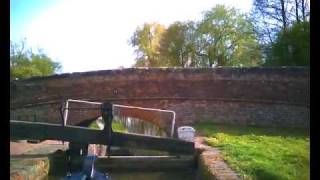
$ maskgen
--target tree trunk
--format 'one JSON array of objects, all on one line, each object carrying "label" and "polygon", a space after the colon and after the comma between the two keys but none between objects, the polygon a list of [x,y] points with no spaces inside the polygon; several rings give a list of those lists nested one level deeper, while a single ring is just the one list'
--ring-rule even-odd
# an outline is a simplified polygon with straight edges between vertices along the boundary
[{"label": "tree trunk", "polygon": [[185,67],[185,65],[183,53],[180,52],[180,63],[181,67]]},{"label": "tree trunk", "polygon": [[299,5],[298,0],[295,0],[295,5],[296,19],[297,23],[300,23],[299,15],[298,10],[299,12]]},{"label": "tree trunk", "polygon": [[301,0],[302,10],[302,16],[304,22],[305,20],[305,1],[303,0]]},{"label": "tree trunk", "polygon": [[209,62],[209,67],[212,67],[213,63],[213,61],[214,60],[210,59],[210,57],[208,58]]},{"label": "tree trunk", "polygon": [[285,8],[285,4],[284,0],[280,0],[281,6],[281,10],[282,20],[284,33],[286,31],[287,27],[286,15]]}]

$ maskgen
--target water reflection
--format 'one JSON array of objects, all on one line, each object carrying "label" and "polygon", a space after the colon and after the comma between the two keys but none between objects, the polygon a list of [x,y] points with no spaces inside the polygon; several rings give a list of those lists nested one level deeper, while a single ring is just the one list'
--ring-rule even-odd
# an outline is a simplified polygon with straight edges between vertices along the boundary
[{"label": "water reflection", "polygon": [[[144,121],[140,119],[130,117],[114,116],[112,124],[112,127],[113,131],[117,132],[126,133],[132,133],[148,135],[153,136],[167,137],[167,135],[165,131],[156,125],[146,121]],[[112,153],[110,154],[114,156],[119,155],[126,155],[130,156],[135,155],[137,156],[142,155],[168,155],[168,153],[166,152],[154,150],[136,149],[125,148],[113,147]],[[106,154],[106,146],[104,145],[96,145],[93,144],[89,145],[89,151],[88,149],[89,154],[93,154],[101,156],[105,156]],[[104,127],[104,122],[101,116],[96,121],[92,122],[89,126],[90,128],[99,129],[103,129]]]},{"label": "water reflection", "polygon": [[129,117],[114,116],[114,118],[113,123],[118,124],[119,124],[124,127],[127,131],[129,133],[145,134],[146,135],[156,136],[167,137],[167,135],[165,131],[159,127],[154,124],[150,123],[151,122],[144,121],[140,119]]}]

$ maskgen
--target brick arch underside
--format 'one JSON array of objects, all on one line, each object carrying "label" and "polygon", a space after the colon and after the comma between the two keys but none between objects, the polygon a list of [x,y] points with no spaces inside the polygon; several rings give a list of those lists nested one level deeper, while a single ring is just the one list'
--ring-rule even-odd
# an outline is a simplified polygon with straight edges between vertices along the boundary
[{"label": "brick arch underside", "polygon": [[[49,122],[58,124],[62,124],[63,120],[61,115],[60,108],[62,103],[55,103],[53,104],[41,105],[21,108],[14,110],[14,113],[11,113],[11,117],[10,119],[27,121],[40,122]],[[117,107],[113,107],[113,115],[115,116],[136,118],[153,124],[159,127],[164,130],[168,134],[170,134],[173,115],[170,113],[150,111],[136,109],[132,109]],[[84,127],[88,127],[91,123],[101,116],[100,106],[96,105],[92,105],[75,103],[69,102],[69,109],[67,121],[67,125],[72,125]],[[132,105],[132,103],[130,104],[126,103],[125,105]]]}]

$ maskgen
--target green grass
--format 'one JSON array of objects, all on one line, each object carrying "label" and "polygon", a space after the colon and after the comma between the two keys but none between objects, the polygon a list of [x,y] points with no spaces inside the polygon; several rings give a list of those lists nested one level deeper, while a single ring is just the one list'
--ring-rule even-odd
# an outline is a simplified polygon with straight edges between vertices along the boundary
[{"label": "green grass", "polygon": [[112,122],[112,128],[114,131],[121,132],[125,133],[128,132],[127,128],[123,126],[120,122]]},{"label": "green grass", "polygon": [[[116,132],[121,132],[126,133],[127,131],[127,129],[119,122],[117,122],[113,121],[112,124],[112,130]],[[95,129],[99,129],[98,125],[97,125],[96,121],[93,121],[89,126],[89,128]]]},{"label": "green grass", "polygon": [[97,121],[93,121],[89,126],[89,128],[95,129],[99,129],[99,127],[96,122]]},{"label": "green grass", "polygon": [[209,123],[201,123],[195,125],[197,132],[206,137],[206,141],[210,146],[217,147],[221,152],[223,157],[230,167],[234,170],[244,179],[283,179],[298,180],[310,179],[310,145],[309,132],[306,130],[298,129],[266,128],[247,126],[234,126]]}]

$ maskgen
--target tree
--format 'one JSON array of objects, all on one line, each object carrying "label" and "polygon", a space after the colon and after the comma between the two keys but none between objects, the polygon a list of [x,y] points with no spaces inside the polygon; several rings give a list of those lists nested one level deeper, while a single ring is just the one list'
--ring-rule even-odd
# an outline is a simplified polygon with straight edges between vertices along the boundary
[{"label": "tree", "polygon": [[310,13],[309,4],[308,0],[294,0],[294,5],[292,1],[291,3],[292,3],[290,11],[289,10],[290,15],[294,16],[295,18],[295,22],[298,23],[302,22],[309,21],[309,15]]},{"label": "tree", "polygon": [[265,65],[268,66],[308,66],[310,63],[310,25],[308,21],[304,22],[297,22],[285,32],[283,31],[279,32],[276,40],[272,48],[271,54],[270,54]]},{"label": "tree", "polygon": [[160,50],[160,42],[162,38],[162,34],[164,33],[165,29],[166,28],[162,25],[157,23],[145,23],[142,28],[138,27],[131,38],[130,43],[132,46],[136,48],[135,51],[137,55],[136,62],[136,66],[154,66],[154,67],[163,65],[161,61],[159,60]]},{"label": "tree", "polygon": [[203,21],[198,22],[176,22],[172,24],[167,28],[158,24],[146,24],[141,28],[138,27],[131,39],[131,45],[136,48],[137,57],[135,66],[150,66],[155,67],[159,66],[184,67],[212,67],[213,65],[224,66],[255,66],[260,64],[261,56],[261,51],[252,24],[250,20],[233,8],[227,8],[221,5],[219,5],[204,13]]},{"label": "tree", "polygon": [[57,72],[61,69],[61,65],[58,63],[53,61],[44,53],[40,50],[39,49],[39,53],[36,54],[31,51],[31,49],[27,49],[26,46],[25,40],[22,41],[18,43],[16,43],[10,42],[10,75],[11,79],[20,79],[29,78],[35,76],[44,76],[51,75]]},{"label": "tree", "polygon": [[263,44],[272,44],[275,38],[276,33],[280,31],[282,29],[286,29],[287,25],[287,12],[285,8],[287,5],[286,3],[289,1],[281,0],[254,0],[253,7],[253,9],[251,13],[252,19],[254,21],[255,27],[256,32],[259,34],[260,42]]},{"label": "tree", "polygon": [[[254,23],[254,28],[256,33],[258,34],[259,42],[262,48],[263,55],[263,59],[267,65],[271,65],[282,64],[286,61],[285,65],[296,64],[296,61],[290,62],[288,61],[293,59],[283,54],[283,56],[279,54],[280,49],[284,52],[288,52],[288,50],[292,48],[289,44],[297,40],[290,35],[287,36],[287,31],[289,34],[289,29],[294,25],[302,23],[309,21],[309,4],[308,0],[254,0],[253,7],[251,14],[251,18]],[[286,58],[290,58],[280,60],[279,57]],[[299,48],[299,45],[294,47]],[[275,55],[277,57],[271,57]],[[290,40],[291,37],[294,38]],[[294,32],[290,32],[291,34]]]},{"label": "tree", "polygon": [[254,22],[256,31],[259,35],[259,39],[261,44],[267,44],[272,45],[273,41],[277,38],[276,34],[281,31],[285,32],[288,27],[293,24],[298,23],[302,21],[308,21],[309,13],[309,9],[308,0],[254,0],[253,7],[251,14],[252,19]]},{"label": "tree", "polygon": [[224,66],[255,66],[260,64],[261,55],[259,45],[257,41],[256,36],[253,30],[253,26],[249,19],[247,19],[244,15],[239,13],[235,8],[228,8],[222,5],[218,5],[210,11],[205,12],[203,20],[198,25],[196,43],[196,53],[201,59],[200,66],[212,67],[213,65]]},{"label": "tree", "polygon": [[184,67],[195,66],[196,62],[195,58],[195,46],[194,41],[196,28],[194,22],[190,21],[188,22],[176,22],[170,25],[166,30],[161,41],[160,46],[160,53],[163,61],[165,62],[166,66],[173,66]]}]

